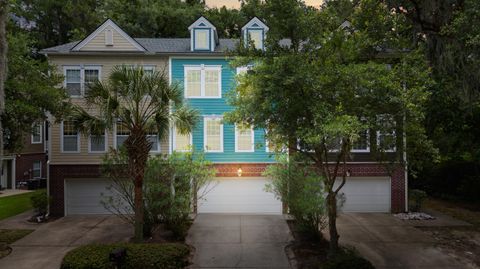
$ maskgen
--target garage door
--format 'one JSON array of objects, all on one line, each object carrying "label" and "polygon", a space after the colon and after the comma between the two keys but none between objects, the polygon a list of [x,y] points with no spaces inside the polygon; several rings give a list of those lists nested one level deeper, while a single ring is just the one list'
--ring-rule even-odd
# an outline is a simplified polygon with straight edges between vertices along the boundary
[{"label": "garage door", "polygon": [[108,188],[111,184],[109,180],[95,179],[69,179],[65,181],[65,201],[66,215],[89,214],[111,214],[101,203],[109,196],[115,196],[115,190],[109,190]]},{"label": "garage door", "polygon": [[265,186],[268,182],[268,179],[259,177],[253,178],[244,178],[233,177],[231,178],[216,178],[216,185],[205,194],[204,199],[198,201],[198,213],[229,213],[252,214],[282,214],[282,205],[280,201],[275,198],[273,194],[265,191]]},{"label": "garage door", "polygon": [[[345,198],[345,202],[341,210],[344,212],[390,212],[391,196],[390,177],[352,177],[347,179],[346,183],[340,191],[339,193],[343,193]],[[336,185],[340,184],[341,180],[337,180]]]}]

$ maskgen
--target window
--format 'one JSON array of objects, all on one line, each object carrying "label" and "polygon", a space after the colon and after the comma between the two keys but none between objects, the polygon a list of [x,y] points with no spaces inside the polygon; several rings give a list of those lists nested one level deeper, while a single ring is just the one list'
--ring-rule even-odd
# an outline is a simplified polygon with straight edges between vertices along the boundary
[{"label": "window", "polygon": [[121,147],[130,134],[130,130],[129,130],[120,122],[119,121],[116,125],[116,147],[117,149]]},{"label": "window", "polygon": [[147,140],[152,143],[151,152],[158,152],[160,151],[159,144],[159,138],[157,133],[155,132],[149,132],[147,135]]},{"label": "window", "polygon": [[378,124],[382,130],[377,130],[377,146],[380,151],[389,152],[396,152],[396,138],[395,127],[396,123],[391,115],[381,115],[377,117]]},{"label": "window", "polygon": [[79,138],[80,138],[78,130],[75,128],[74,123],[73,121],[64,121],[61,126],[62,132],[62,152],[78,152],[80,151],[79,146]]},{"label": "window", "polygon": [[369,142],[369,133],[368,129],[366,129],[359,133],[359,136],[357,140],[352,144],[352,147],[351,151],[354,152],[368,152],[370,151]]},{"label": "window", "polygon": [[31,143],[34,144],[41,144],[42,142],[42,125],[38,123],[37,123],[33,125],[33,130],[31,136]]},{"label": "window", "polygon": [[238,152],[254,152],[254,129],[252,128],[243,128],[236,125],[235,128],[235,151]]},{"label": "window", "polygon": [[258,49],[262,49],[263,51],[263,30],[261,29],[249,29],[247,30],[248,36],[248,42],[253,42],[255,48]]},{"label": "window", "polygon": [[199,66],[186,66],[184,72],[185,70],[185,98],[221,98],[221,66],[206,66],[203,65]]},{"label": "window", "polygon": [[106,132],[102,133],[98,133],[94,134],[95,133],[90,133],[89,138],[89,152],[95,153],[96,152],[106,152],[107,142],[107,137]]},{"label": "window", "polygon": [[32,174],[32,178],[41,178],[41,170],[42,162],[40,161],[34,161],[33,163]]},{"label": "window", "polygon": [[210,50],[210,29],[194,29],[194,50]]},{"label": "window", "polygon": [[221,117],[204,117],[204,147],[206,152],[223,152],[223,126]]},{"label": "window", "polygon": [[65,87],[69,96],[77,97],[82,96],[89,90],[89,86],[95,82],[100,79],[100,74],[101,68],[98,66],[87,66],[83,67],[77,66],[65,66],[64,69],[65,83]]},{"label": "window", "polygon": [[173,136],[174,141],[173,142],[175,151],[183,152],[188,151],[191,149],[192,143],[192,138],[191,134],[180,134],[176,128],[174,128],[174,138]]}]

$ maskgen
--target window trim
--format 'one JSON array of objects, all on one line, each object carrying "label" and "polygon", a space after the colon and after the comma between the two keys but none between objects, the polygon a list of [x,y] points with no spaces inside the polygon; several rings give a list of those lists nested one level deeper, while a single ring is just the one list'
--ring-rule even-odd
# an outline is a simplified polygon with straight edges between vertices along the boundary
[{"label": "window trim", "polygon": [[365,149],[353,149],[353,142],[352,145],[351,152],[354,153],[369,153],[370,151],[370,130],[368,129],[365,131],[367,132],[366,134],[367,138],[366,136],[367,142],[367,148]]},{"label": "window trim", "polygon": [[[32,178],[42,178],[42,161],[38,160],[34,160],[32,164]],[[34,176],[34,171],[36,170],[35,168],[35,163],[39,163],[40,165],[39,164],[39,169],[36,169],[39,170],[39,176],[37,177]]]},{"label": "window trim", "polygon": [[[188,150],[180,150],[176,149],[176,135],[177,137],[176,127],[173,127],[172,143],[173,143],[172,147],[173,151],[180,152],[188,152],[192,151],[192,149]],[[191,131],[189,134],[188,133],[190,143],[190,147],[193,148],[193,136]]]},{"label": "window trim", "polygon": [[246,45],[248,45],[250,41],[250,31],[261,31],[262,37],[262,39],[261,48],[257,48],[255,47],[256,50],[265,50],[265,29],[261,28],[251,27],[246,29]]},{"label": "window trim", "polygon": [[80,153],[81,146],[80,141],[80,133],[81,132],[77,131],[77,150],[75,151],[65,151],[64,148],[64,121],[62,121],[61,124],[60,128],[61,146],[61,153]]},{"label": "window trim", "polygon": [[81,98],[85,96],[85,69],[90,70],[98,70],[98,79],[101,80],[102,74],[102,67],[101,65],[97,65],[91,64],[93,65],[64,65],[63,68],[63,76],[64,74],[63,86],[66,90],[67,88],[67,78],[66,74],[67,70],[79,70],[80,72],[80,95],[69,95],[70,98]]},{"label": "window trim", "polygon": [[[224,120],[222,116],[204,116],[203,133],[204,137],[203,138],[203,147],[205,152],[208,153],[223,153],[224,151],[224,124],[220,121]],[[208,150],[207,147],[208,138],[207,135],[207,128],[206,124],[208,120],[219,120],[220,122],[220,150]]]},{"label": "window trim", "polygon": [[43,124],[39,123],[34,123],[33,126],[34,129],[37,125],[39,128],[39,141],[35,141],[34,139],[34,135],[32,132],[31,137],[31,144],[42,144],[43,142]]},{"label": "window trim", "polygon": [[105,147],[103,151],[96,151],[92,150],[91,146],[92,146],[91,140],[92,138],[91,132],[88,136],[88,152],[91,153],[106,153],[108,148],[108,135],[106,130],[104,130],[104,141]]},{"label": "window trim", "polygon": [[[196,27],[198,28],[193,28],[193,51],[211,51],[212,47],[212,29],[207,27],[208,28],[202,27]],[[208,37],[207,35],[208,41],[208,48],[197,48],[196,35],[196,31],[207,31],[208,33]]]},{"label": "window trim", "polygon": [[[200,65],[184,65],[184,99],[222,99],[222,65],[206,65],[202,64]],[[218,95],[214,96],[205,96],[206,81],[205,72],[207,70],[213,70],[218,71],[218,84],[219,86],[218,91]],[[197,71],[200,70],[200,96],[187,96],[188,89],[187,76],[187,72],[191,70]]]},{"label": "window trim", "polygon": [[250,132],[252,142],[251,149],[247,150],[242,150],[238,149],[238,141],[239,129],[237,124],[236,123],[234,128],[235,144],[235,152],[254,152],[255,150],[255,140],[254,127],[252,126],[249,128],[251,129]]}]

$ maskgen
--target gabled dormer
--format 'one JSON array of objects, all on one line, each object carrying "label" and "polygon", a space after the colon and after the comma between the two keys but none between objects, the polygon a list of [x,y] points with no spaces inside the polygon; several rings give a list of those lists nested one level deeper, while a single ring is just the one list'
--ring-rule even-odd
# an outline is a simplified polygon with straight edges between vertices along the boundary
[{"label": "gabled dormer", "polygon": [[109,19],[108,19],[88,36],[77,44],[70,50],[75,51],[133,51],[144,52],[145,48],[139,44],[136,40],[131,37],[119,27],[116,23]]},{"label": "gabled dormer", "polygon": [[242,27],[242,35],[246,45],[253,41],[253,43],[256,49],[259,49],[264,50],[265,48],[265,44],[266,34],[269,30],[268,26],[264,24],[261,20],[256,17],[255,17],[249,21],[246,25]]},{"label": "gabled dormer", "polygon": [[191,42],[191,51],[196,52],[209,51],[214,52],[218,41],[217,31],[214,25],[210,23],[207,19],[202,16],[192,24],[188,28],[190,32]]}]

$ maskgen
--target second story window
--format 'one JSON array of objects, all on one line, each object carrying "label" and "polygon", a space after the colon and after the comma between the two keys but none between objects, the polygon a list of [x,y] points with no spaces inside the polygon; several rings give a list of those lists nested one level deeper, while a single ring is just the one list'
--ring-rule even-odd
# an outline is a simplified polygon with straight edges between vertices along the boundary
[{"label": "second story window", "polygon": [[69,96],[74,97],[78,97],[83,96],[87,93],[89,89],[89,85],[100,79],[101,68],[98,66],[64,66],[64,74],[65,80],[64,85],[66,89]]},{"label": "second story window", "polygon": [[80,138],[79,131],[76,129],[73,121],[64,121],[61,126],[62,131],[61,136],[62,134],[62,152],[79,152],[80,150]]},{"label": "second story window", "polygon": [[185,98],[221,98],[221,66],[206,66],[202,65],[200,66],[185,66],[184,70],[185,74],[185,88],[184,86],[185,94]]},{"label": "second story window", "polygon": [[176,128],[174,128],[174,135],[173,140],[174,149],[175,151],[184,152],[189,151],[191,147],[192,143],[192,138],[191,134],[180,134]]},{"label": "second story window", "polygon": [[147,137],[148,141],[152,143],[151,152],[160,152],[160,146],[158,134],[156,132],[152,131],[147,134]]},{"label": "second story window", "polygon": [[35,161],[33,162],[32,173],[32,178],[41,178],[41,174],[42,162],[40,161]]},{"label": "second story window", "polygon": [[239,126],[235,125],[235,151],[238,152],[254,152],[254,132],[253,128],[243,128]]},{"label": "second story window", "polygon": [[34,144],[41,144],[42,142],[42,125],[37,123],[33,125],[33,128],[31,136],[31,143]]},{"label": "second story window", "polygon": [[130,134],[130,130],[128,130],[125,126],[120,123],[117,123],[116,126],[116,147],[117,149],[121,147]]},{"label": "second story window", "polygon": [[95,133],[91,132],[89,136],[89,152],[94,153],[101,153],[106,152],[107,146],[107,137],[106,132],[100,133]]},{"label": "second story window", "polygon": [[360,132],[358,138],[352,145],[351,151],[354,152],[368,152],[370,151],[369,142],[369,133],[368,129]]},{"label": "second story window", "polygon": [[377,117],[378,124],[382,130],[377,130],[377,146],[380,151],[389,152],[396,152],[396,135],[395,128],[396,124],[395,121],[391,115],[381,115]]},{"label": "second story window", "polygon": [[221,117],[204,117],[204,144],[205,152],[223,152],[223,126]]}]

